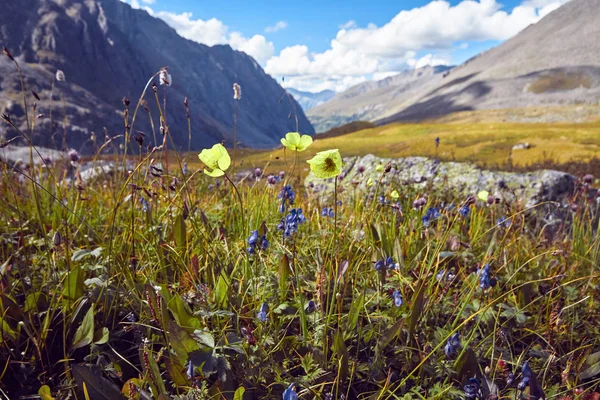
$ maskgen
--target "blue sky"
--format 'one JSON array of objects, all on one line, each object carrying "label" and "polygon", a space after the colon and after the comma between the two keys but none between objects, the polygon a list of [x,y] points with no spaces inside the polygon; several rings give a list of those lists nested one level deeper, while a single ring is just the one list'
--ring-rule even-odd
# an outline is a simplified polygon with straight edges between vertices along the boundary
[{"label": "blue sky", "polygon": [[265,70],[276,78],[286,77],[286,85],[302,90],[315,91],[326,89],[341,91],[354,84],[371,79],[380,79],[406,69],[439,64],[455,65],[508,39],[530,24],[535,22],[568,0],[372,0],[317,1],[307,0],[301,2],[281,1],[255,1],[229,0],[225,1],[189,0],[122,0],[165,21],[186,38],[209,45],[227,44],[254,57]]}]

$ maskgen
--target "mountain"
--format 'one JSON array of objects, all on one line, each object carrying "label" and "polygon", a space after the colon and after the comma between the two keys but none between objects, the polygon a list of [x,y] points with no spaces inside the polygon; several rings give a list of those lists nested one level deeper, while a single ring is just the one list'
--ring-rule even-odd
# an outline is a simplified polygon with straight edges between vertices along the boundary
[{"label": "mountain", "polygon": [[451,70],[436,86],[423,88],[418,95],[411,98],[402,109],[391,115],[382,115],[378,123],[386,123],[395,121],[418,120],[446,115],[458,111],[489,109],[507,109],[534,106],[550,106],[574,104],[600,104],[600,0],[572,0],[535,23],[531,25],[509,40]]},{"label": "mountain", "polygon": [[[188,150],[188,126],[183,97],[189,98],[192,136],[191,149],[197,149],[223,141],[231,146],[233,139],[235,104],[232,85],[237,82],[243,90],[237,119],[238,141],[244,146],[262,148],[275,146],[286,132],[297,129],[293,111],[296,107],[300,132],[311,134],[315,131],[298,104],[279,101],[286,92],[274,79],[267,75],[252,57],[223,45],[209,47],[183,38],[161,20],[151,16],[145,11],[133,9],[119,0],[21,0],[5,2],[0,17],[0,45],[6,46],[23,69],[29,107],[35,102],[31,89],[40,96],[35,114],[44,114],[35,121],[34,142],[42,146],[55,147],[61,144],[65,126],[68,146],[91,151],[91,131],[102,144],[105,131],[109,136],[122,135],[125,130],[123,97],[130,98],[130,125],[138,99],[149,79],[164,66],[172,77],[171,87],[158,86],[156,92],[162,105],[166,105],[166,121],[176,146]],[[26,127],[18,72],[9,58],[2,56],[0,60],[0,109],[22,127]],[[157,141],[161,143],[159,113],[152,86],[148,86],[145,98],[148,112],[142,107],[138,110],[132,134],[141,129],[146,135],[145,143],[152,142],[153,135],[149,115],[153,118]],[[11,137],[17,135],[13,129],[2,122],[0,136]],[[67,81],[54,81],[57,69],[64,71]],[[158,75],[153,81],[158,85]]]},{"label": "mountain", "polygon": [[431,87],[442,80],[444,75],[448,73],[451,67],[441,66],[432,67],[428,66],[417,69],[404,71],[396,75],[377,81],[368,81],[354,86],[338,94],[329,101],[306,112],[318,132],[323,132],[333,127],[339,126],[357,120],[374,121],[386,115],[391,115],[401,109],[418,93],[425,87]]},{"label": "mountain", "polygon": [[287,90],[302,107],[305,112],[315,107],[327,102],[335,96],[335,92],[331,90],[325,90],[315,93],[302,91],[291,88],[287,88]]}]

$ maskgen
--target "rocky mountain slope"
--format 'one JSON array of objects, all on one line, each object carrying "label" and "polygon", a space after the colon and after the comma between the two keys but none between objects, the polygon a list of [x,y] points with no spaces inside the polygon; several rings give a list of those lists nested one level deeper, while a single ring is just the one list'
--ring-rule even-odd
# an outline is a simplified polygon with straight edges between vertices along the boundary
[{"label": "rocky mountain slope", "polygon": [[315,107],[327,102],[333,98],[336,93],[331,90],[325,90],[315,93],[302,91],[291,88],[287,88],[287,90],[301,106],[305,112]]},{"label": "rocky mountain slope", "polygon": [[[600,105],[600,0],[572,0],[499,46],[477,56],[450,70],[435,71],[431,69],[408,71],[382,81],[364,83],[339,94],[327,103],[310,110],[307,114],[318,132],[355,120],[361,119],[382,124],[397,121],[416,121],[444,116],[459,111],[505,109],[569,105],[574,104]],[[569,121],[579,118],[565,112],[562,120]]]},{"label": "rocky mountain slope", "polygon": [[456,111],[515,108],[539,106],[574,104],[600,104],[600,0],[572,0],[553,12],[537,23],[528,27],[512,38],[499,46],[477,56],[450,71],[448,75],[434,87],[426,87],[404,107],[391,116],[381,116],[380,123],[404,120],[418,120],[446,115]]},{"label": "rocky mountain slope", "polygon": [[373,121],[387,115],[391,115],[408,104],[414,96],[421,92],[424,88],[431,87],[442,80],[444,75],[451,67],[441,66],[431,67],[427,66],[414,70],[408,70],[382,80],[365,82],[354,86],[343,92],[338,94],[329,101],[306,112],[318,132],[323,132],[333,127],[342,125],[357,120]]},{"label": "rocky mountain slope", "polygon": [[[279,102],[285,92],[279,84],[262,70],[253,58],[228,46],[207,46],[184,39],[163,22],[118,0],[21,0],[5,3],[0,18],[0,44],[7,47],[23,69],[30,108],[35,100],[29,89],[40,95],[35,114],[44,114],[35,120],[34,143],[45,146],[60,146],[65,128],[68,146],[78,148],[85,145],[89,151],[93,131],[97,140],[103,141],[105,132],[109,137],[124,133],[123,96],[131,100],[130,120],[134,108],[149,78],[163,67],[167,67],[172,77],[172,87],[158,86],[157,93],[162,106],[166,104],[166,119],[175,144],[187,150],[188,134],[184,97],[189,99],[192,133],[191,148],[196,149],[222,141],[232,145],[235,105],[232,86],[235,81],[242,86],[242,97],[239,103],[238,140],[244,146],[264,148],[277,145],[286,131],[297,130],[290,102]],[[7,56],[0,58],[0,108],[22,127],[26,126],[17,70]],[[153,90],[150,86],[146,94],[147,110],[139,108],[132,134],[141,129],[146,135],[145,144],[153,138],[149,115],[153,118],[156,135],[160,143],[159,114]],[[300,132],[311,134],[315,132],[300,107],[296,107]],[[0,136],[11,137],[17,133],[3,122],[0,127]],[[64,71],[67,81],[54,81],[57,69]]]}]

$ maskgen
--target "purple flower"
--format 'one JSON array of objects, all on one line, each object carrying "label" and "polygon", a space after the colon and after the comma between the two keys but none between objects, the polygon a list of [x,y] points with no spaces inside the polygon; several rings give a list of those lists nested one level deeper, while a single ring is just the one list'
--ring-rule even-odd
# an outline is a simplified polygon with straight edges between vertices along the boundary
[{"label": "purple flower", "polygon": [[490,276],[490,266],[489,264],[485,264],[483,268],[479,270],[478,269],[477,275],[479,276],[480,286],[481,289],[485,290],[495,286],[496,282],[496,280]]},{"label": "purple flower", "polygon": [[460,207],[458,212],[459,212],[460,215],[465,218],[468,218],[470,214],[470,209],[469,205],[464,205]]},{"label": "purple flower", "polygon": [[316,305],[314,301],[312,300],[310,300],[307,305],[306,309],[306,313],[309,314],[310,314],[316,311]]},{"label": "purple flower", "polygon": [[278,225],[278,229],[284,231],[284,236],[289,238],[293,234],[297,232],[299,225],[305,222],[306,218],[303,213],[301,208],[296,209],[291,209],[289,213],[286,217],[282,219]]},{"label": "purple flower", "polygon": [[268,318],[268,314],[269,308],[268,303],[264,302],[263,302],[259,311],[257,314],[257,319],[262,322],[266,322]]},{"label": "purple flower", "polygon": [[251,233],[247,240],[248,245],[247,252],[250,254],[255,254],[257,250],[266,250],[270,246],[265,234],[259,237],[257,229],[256,230],[251,232]]},{"label": "purple flower", "polygon": [[454,357],[461,347],[460,337],[458,332],[457,332],[449,338],[444,348],[445,355],[449,358]]},{"label": "purple flower", "polygon": [[333,208],[324,207],[322,210],[321,215],[325,217],[328,217],[333,218],[334,216],[334,212]]},{"label": "purple flower", "polygon": [[469,379],[469,383],[463,387],[463,389],[465,393],[465,398],[468,399],[475,399],[479,396],[480,392],[481,384],[478,379],[477,379],[473,377]]},{"label": "purple flower", "polygon": [[511,225],[511,223],[510,218],[506,218],[503,216],[501,216],[496,222],[496,224],[499,228],[508,229]]},{"label": "purple flower", "polygon": [[399,290],[395,290],[393,293],[393,297],[395,306],[400,308],[403,303],[403,299],[401,294]]},{"label": "purple flower", "polygon": [[288,388],[284,391],[283,396],[283,400],[298,400],[298,395],[296,391],[295,384],[293,383],[288,386]]},{"label": "purple flower", "polygon": [[293,205],[295,200],[296,195],[291,186],[289,185],[285,185],[281,190],[279,194],[278,193],[278,198],[281,199],[281,204],[279,208],[279,213],[284,213],[286,210],[288,205]]}]

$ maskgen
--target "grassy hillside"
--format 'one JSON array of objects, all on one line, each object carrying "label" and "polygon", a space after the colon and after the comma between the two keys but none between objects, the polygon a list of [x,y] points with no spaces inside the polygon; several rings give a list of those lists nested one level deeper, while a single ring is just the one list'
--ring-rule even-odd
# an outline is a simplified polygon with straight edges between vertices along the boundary
[{"label": "grassy hillside", "polygon": [[[314,148],[318,150],[337,148],[346,156],[364,155],[371,153],[384,157],[435,156],[444,160],[470,161],[482,166],[494,166],[507,164],[511,158],[514,165],[526,166],[545,160],[551,159],[557,164],[575,161],[589,160],[600,153],[600,120],[583,123],[523,123],[497,122],[501,119],[491,111],[487,113],[464,113],[442,121],[416,124],[397,123],[358,131],[340,136],[320,139],[316,137]],[[262,167],[267,161],[273,166],[284,166],[287,158],[282,149],[263,152],[244,152],[243,164]],[[532,147],[527,150],[512,150],[513,146],[520,143],[529,143]],[[436,150],[435,137],[440,137],[440,147]],[[535,110],[530,110],[531,118],[536,118]]]}]

